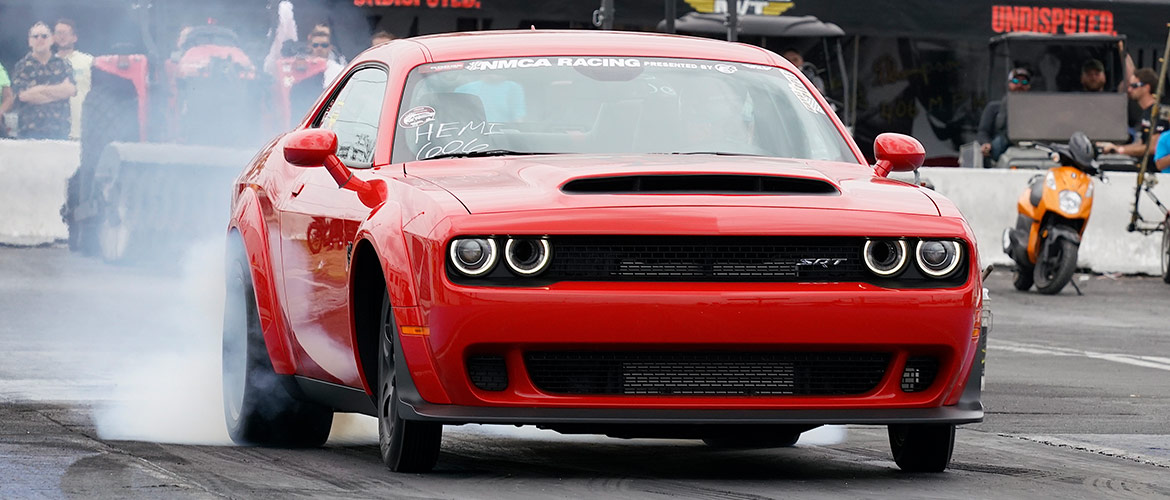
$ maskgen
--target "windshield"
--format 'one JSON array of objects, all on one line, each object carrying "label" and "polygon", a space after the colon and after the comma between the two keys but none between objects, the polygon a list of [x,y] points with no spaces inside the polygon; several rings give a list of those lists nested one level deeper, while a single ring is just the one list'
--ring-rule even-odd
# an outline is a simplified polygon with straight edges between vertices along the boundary
[{"label": "windshield", "polygon": [[415,68],[408,77],[396,130],[392,161],[401,162],[451,156],[535,153],[662,153],[733,154],[836,161],[858,163],[847,142],[810,92],[792,72],[774,67],[703,60],[649,58],[579,57],[488,59],[429,64]]}]

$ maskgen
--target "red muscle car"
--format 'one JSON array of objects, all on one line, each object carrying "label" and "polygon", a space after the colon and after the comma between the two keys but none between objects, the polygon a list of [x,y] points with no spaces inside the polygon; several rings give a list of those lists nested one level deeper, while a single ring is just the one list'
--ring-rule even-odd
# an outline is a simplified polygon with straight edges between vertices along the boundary
[{"label": "red muscle car", "polygon": [[825,424],[887,424],[895,462],[906,471],[942,471],[949,465],[956,425],[982,421],[980,387],[981,279],[972,231],[953,204],[930,189],[886,178],[891,171],[912,171],[924,161],[923,147],[912,138],[888,133],[876,139],[876,164],[870,166],[825,101],[800,72],[775,53],[750,45],[658,34],[534,31],[437,35],[393,41],[360,54],[322,96],[297,128],[269,143],[236,180],[232,205],[223,350],[225,413],[231,437],[239,443],[313,447],[326,441],[334,412],[358,412],[378,417],[383,460],[394,471],[427,471],[437,463],[443,426],[472,423],[533,425],[568,433],[701,439],[713,446],[790,447],[803,432]]}]

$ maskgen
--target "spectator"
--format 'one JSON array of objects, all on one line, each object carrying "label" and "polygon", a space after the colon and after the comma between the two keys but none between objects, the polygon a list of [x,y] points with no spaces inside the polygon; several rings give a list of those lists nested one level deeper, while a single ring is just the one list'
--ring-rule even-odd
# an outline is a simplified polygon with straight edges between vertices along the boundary
[{"label": "spectator", "polygon": [[1170,173],[1170,134],[1163,134],[1159,136],[1154,156],[1155,162],[1155,167],[1149,170],[1161,171],[1163,173]]},{"label": "spectator", "polygon": [[329,33],[324,31],[313,31],[308,38],[309,56],[326,59],[326,66],[323,77],[325,87],[328,88],[331,83],[336,79],[343,69],[344,63],[338,62],[337,55],[332,49],[331,37]]},{"label": "spectator", "polygon": [[2,65],[0,65],[0,139],[9,136],[4,116],[13,107],[14,101],[14,97],[11,86],[11,82],[7,73]]},{"label": "spectator", "polygon": [[28,139],[66,139],[70,131],[70,107],[69,98],[76,94],[73,70],[69,63],[53,54],[51,50],[52,43],[50,30],[45,23],[38,22],[29,29],[29,40],[30,52],[19,61],[13,71],[13,90],[17,97],[19,118],[19,136]]},{"label": "spectator", "polygon": [[1104,90],[1106,83],[1106,77],[1104,71],[1104,66],[1102,62],[1096,59],[1088,59],[1082,66],[1081,79],[1082,91],[1087,92],[1100,92]]},{"label": "spectator", "polygon": [[[990,102],[984,110],[978,128],[976,140],[980,143],[982,154],[990,157],[992,161],[996,161],[1003,152],[1011,145],[1007,137],[1007,113],[1006,99]],[[1031,74],[1029,70],[1021,66],[1012,70],[1008,76],[1008,92],[1025,92],[1031,89]]]},{"label": "spectator", "polygon": [[823,79],[819,76],[817,68],[811,63],[804,61],[803,57],[800,52],[793,48],[789,48],[782,51],[782,56],[790,62],[806,76],[813,84],[821,94],[825,94],[825,87]]},{"label": "spectator", "polygon": [[342,67],[344,67],[347,63],[346,58],[341,54],[340,49],[333,39],[332,29],[327,23],[317,23],[314,27],[311,33],[321,33],[330,39],[330,47],[328,59],[332,62]]},{"label": "spectator", "polygon": [[91,85],[91,72],[93,61],[93,56],[74,49],[78,40],[74,21],[63,18],[57,20],[54,29],[53,38],[57,49],[56,53],[57,57],[69,62],[73,69],[74,79],[77,91],[75,95],[70,98],[71,124],[69,139],[80,139],[82,105]]},{"label": "spectator", "polygon": [[395,39],[395,36],[384,30],[381,30],[374,33],[371,37],[371,47],[379,45],[386,43]]},{"label": "spectator", "polygon": [[526,114],[525,92],[522,86],[512,80],[508,80],[499,74],[485,74],[482,79],[469,82],[456,88],[454,92],[474,95],[479,97],[483,105],[486,120],[490,122],[520,122]]},{"label": "spectator", "polygon": [[1147,143],[1152,140],[1155,145],[1160,137],[1161,132],[1169,125],[1166,120],[1160,119],[1155,123],[1151,115],[1154,102],[1155,104],[1154,88],[1157,84],[1158,77],[1152,69],[1143,68],[1136,71],[1131,75],[1129,87],[1127,91],[1130,99],[1138,103],[1142,111],[1135,136],[1131,143],[1122,145],[1106,142],[1097,143],[1103,152],[1130,155],[1140,160],[1146,153]]}]

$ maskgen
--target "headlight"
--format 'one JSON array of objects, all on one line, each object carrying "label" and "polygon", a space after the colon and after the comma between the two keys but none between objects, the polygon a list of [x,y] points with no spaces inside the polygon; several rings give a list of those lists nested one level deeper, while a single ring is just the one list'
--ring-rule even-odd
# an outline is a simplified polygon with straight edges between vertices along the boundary
[{"label": "headlight", "polygon": [[1060,210],[1068,214],[1074,214],[1079,213],[1082,203],[1082,198],[1077,192],[1070,190],[1064,190],[1059,193],[1059,202]]},{"label": "headlight", "polygon": [[494,266],[498,258],[497,246],[494,240],[487,238],[459,238],[452,241],[450,248],[450,256],[452,263],[459,272],[468,276],[479,276],[488,273]]},{"label": "headlight", "polygon": [[879,276],[886,277],[892,276],[902,271],[907,261],[907,243],[903,240],[866,240],[863,250],[863,260],[870,271]]},{"label": "headlight", "polygon": [[547,268],[551,259],[551,248],[547,239],[541,238],[508,238],[505,247],[505,259],[510,269],[519,275],[530,276],[538,274]]},{"label": "headlight", "polygon": [[922,240],[918,244],[916,250],[916,260],[920,269],[929,276],[936,278],[942,278],[948,276],[956,270],[961,260],[961,245],[955,241]]},{"label": "headlight", "polygon": [[1054,190],[1057,188],[1056,183],[1055,177],[1053,172],[1049,171],[1046,175],[1045,182],[1047,187]]}]

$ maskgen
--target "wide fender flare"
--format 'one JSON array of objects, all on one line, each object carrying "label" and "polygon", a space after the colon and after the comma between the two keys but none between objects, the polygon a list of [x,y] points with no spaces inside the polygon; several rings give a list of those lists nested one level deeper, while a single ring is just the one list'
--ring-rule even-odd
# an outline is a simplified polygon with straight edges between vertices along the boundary
[{"label": "wide fender flare", "polygon": [[229,232],[238,233],[250,267],[259,320],[268,353],[274,370],[277,374],[288,375],[296,374],[296,365],[288,335],[288,330],[280,306],[267,225],[258,195],[252,189],[246,188],[238,195],[232,215]]},{"label": "wide fender flare", "polygon": [[398,202],[390,201],[383,204],[360,225],[356,238],[356,242],[366,241],[370,243],[378,257],[392,307],[414,307],[418,304],[415,273],[412,268],[407,235],[403,229],[402,207]]}]

